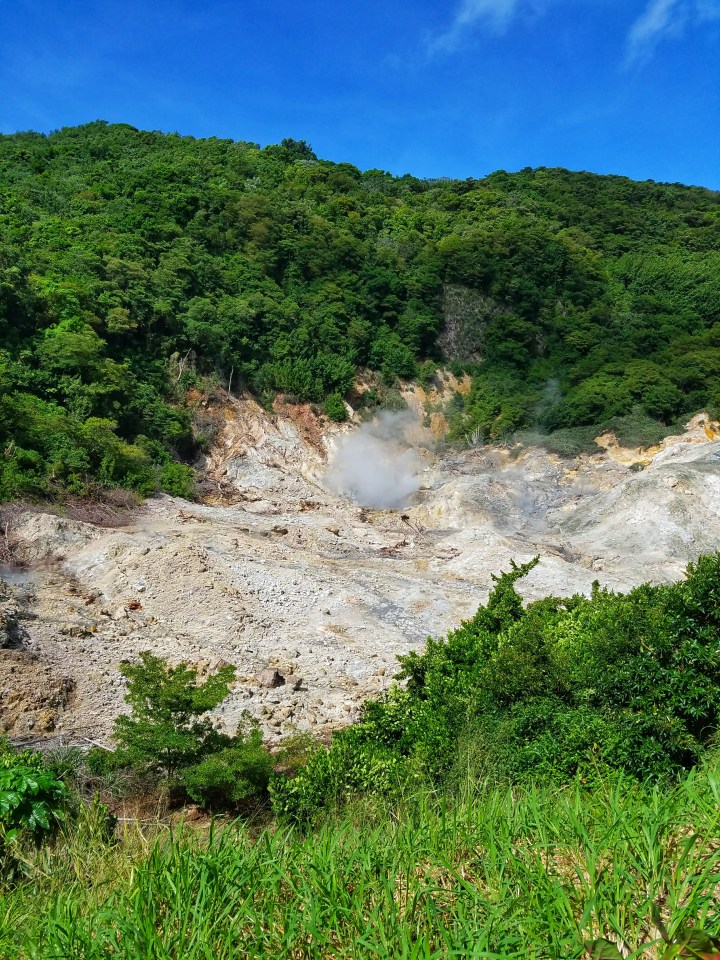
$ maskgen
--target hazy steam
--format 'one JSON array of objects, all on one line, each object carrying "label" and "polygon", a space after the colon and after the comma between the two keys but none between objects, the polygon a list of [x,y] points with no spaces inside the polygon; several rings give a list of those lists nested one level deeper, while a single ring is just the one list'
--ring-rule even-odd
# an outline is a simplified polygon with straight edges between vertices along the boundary
[{"label": "hazy steam", "polygon": [[410,443],[409,436],[418,425],[414,416],[407,412],[397,413],[383,412],[375,419],[341,438],[332,456],[325,478],[326,485],[335,492],[348,497],[366,507],[392,509],[403,507],[410,496],[418,490],[420,485],[419,475],[424,465]]}]

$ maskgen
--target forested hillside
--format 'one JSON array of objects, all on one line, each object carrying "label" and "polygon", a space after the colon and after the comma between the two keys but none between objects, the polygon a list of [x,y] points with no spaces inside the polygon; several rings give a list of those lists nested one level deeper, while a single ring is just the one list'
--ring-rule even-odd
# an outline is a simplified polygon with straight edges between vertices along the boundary
[{"label": "forested hillside", "polygon": [[433,361],[458,365],[474,375],[473,389],[456,411],[452,434],[494,440],[531,425],[545,432],[600,426],[627,418],[660,427],[703,407],[720,408],[720,194],[700,189],[545,169],[493,174],[484,180],[427,181],[318,160],[307,143],[292,141],[262,149],[252,143],[164,135],[99,122],[50,134],[23,133],[0,138],[0,498],[86,493],[95,485],[124,486],[146,494],[159,487],[182,495],[192,488],[186,462],[198,448],[184,394],[197,378],[211,373],[269,399],[275,391],[336,409],[360,366],[376,370],[385,382],[431,374]]}]

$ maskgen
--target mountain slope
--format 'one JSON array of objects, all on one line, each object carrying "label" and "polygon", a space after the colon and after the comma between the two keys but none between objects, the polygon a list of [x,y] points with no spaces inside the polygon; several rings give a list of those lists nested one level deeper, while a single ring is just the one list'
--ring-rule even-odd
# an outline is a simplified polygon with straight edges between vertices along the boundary
[{"label": "mountain slope", "polygon": [[209,376],[268,398],[276,391],[317,404],[333,396],[328,412],[342,416],[337,400],[351,389],[357,368],[370,366],[383,380],[432,376],[432,361],[442,360],[475,373],[473,390],[456,404],[452,435],[496,439],[531,424],[551,432],[607,424],[654,439],[677,418],[720,403],[720,195],[706,190],[549,169],[494,174],[482,180],[430,182],[318,160],[308,145],[297,140],[262,149],[253,144],[166,135],[98,122],[45,135],[26,133],[0,137],[0,440],[6,453],[0,465],[0,497],[60,495],[119,484],[145,494],[159,487],[183,496],[192,492],[187,463],[207,439],[193,425],[186,392]]}]

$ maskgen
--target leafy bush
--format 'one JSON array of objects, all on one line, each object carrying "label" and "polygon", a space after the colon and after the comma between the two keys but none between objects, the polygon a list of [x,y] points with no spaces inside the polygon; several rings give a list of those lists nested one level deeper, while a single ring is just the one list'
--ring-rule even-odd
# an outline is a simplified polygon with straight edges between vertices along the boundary
[{"label": "leafy bush", "polygon": [[548,452],[570,457],[585,453],[597,453],[600,449],[595,441],[599,431],[594,427],[575,427],[556,430],[549,434],[538,436],[532,434],[527,438],[528,442],[541,444]]},{"label": "leafy bush", "polygon": [[12,842],[20,833],[28,835],[37,843],[53,832],[64,817],[63,806],[69,795],[64,785],[50,770],[19,764],[0,769],[0,826],[4,843]]},{"label": "leafy bush", "polygon": [[192,470],[185,465],[177,462],[169,462],[164,465],[160,471],[160,488],[172,496],[187,499],[193,499],[195,492],[195,482]]},{"label": "leafy bush", "polygon": [[37,843],[54,832],[57,827],[64,819],[64,808],[69,795],[66,787],[55,771],[45,768],[41,754],[29,750],[15,751],[7,741],[0,739],[0,859],[5,846],[25,835]]},{"label": "leafy bush", "polygon": [[343,422],[347,420],[347,410],[342,396],[338,393],[334,393],[329,395],[325,403],[325,413],[329,418],[335,422]]},{"label": "leafy bush", "polygon": [[244,736],[239,730],[230,746],[209,755],[199,762],[184,769],[180,778],[180,783],[189,797],[206,808],[240,807],[244,801],[262,797],[266,794],[272,767],[272,759],[268,751],[263,745],[261,730],[253,729]]},{"label": "leafy bush", "polygon": [[431,360],[428,360],[419,365],[417,372],[417,381],[426,390],[432,387],[438,368],[438,364]]},{"label": "leafy bush", "polygon": [[388,385],[392,385],[398,377],[411,380],[417,373],[417,365],[415,357],[412,351],[400,338],[396,333],[381,329],[380,335],[373,345],[370,352],[370,359],[373,367],[380,370],[384,381]]},{"label": "leafy bush", "polygon": [[518,377],[517,372],[504,363],[491,370],[478,373],[474,379],[469,394],[462,398],[462,408],[451,417],[449,435],[452,440],[463,442],[492,442],[504,440],[523,426],[532,418],[531,407],[538,399],[539,395],[533,387]]},{"label": "leafy bush", "polygon": [[613,433],[621,444],[625,446],[646,448],[654,445],[674,433],[682,433],[684,424],[676,422],[670,425],[666,425],[646,414],[641,410],[637,410],[625,416],[612,419],[603,424],[604,429]]},{"label": "leafy bush", "polygon": [[0,735],[0,770],[9,768],[20,765],[37,769],[42,769],[43,765],[42,755],[36,751],[28,749],[20,751],[16,750],[10,743],[10,742]]},{"label": "leafy bush", "polygon": [[138,662],[121,664],[121,671],[128,681],[125,698],[131,709],[130,714],[117,717],[114,727],[114,738],[119,747],[113,752],[96,749],[89,752],[87,760],[91,771],[106,776],[127,768],[160,778],[174,790],[200,803],[215,807],[237,807],[243,800],[265,795],[271,767],[271,759],[258,730],[243,723],[234,737],[218,732],[208,714],[226,698],[235,675],[234,668],[228,665],[201,681],[196,669],[185,664],[171,666],[148,652],[143,652]]},{"label": "leafy bush", "polygon": [[367,702],[359,724],[336,734],[327,753],[318,755],[291,781],[274,780],[270,787],[276,811],[286,817],[302,819],[335,800],[355,791],[390,791],[415,776],[436,783],[450,778],[462,754],[464,770],[470,761],[478,773],[495,780],[564,782],[578,776],[588,779],[609,770],[620,770],[639,779],[672,777],[698,763],[719,729],[720,713],[717,691],[720,681],[720,553],[689,565],[686,580],[669,586],[640,586],[626,595],[595,589],[591,597],[549,598],[524,606],[514,585],[538,560],[499,575],[486,605],[445,639],[429,640],[424,653],[400,657],[403,687],[394,687],[382,700]]}]

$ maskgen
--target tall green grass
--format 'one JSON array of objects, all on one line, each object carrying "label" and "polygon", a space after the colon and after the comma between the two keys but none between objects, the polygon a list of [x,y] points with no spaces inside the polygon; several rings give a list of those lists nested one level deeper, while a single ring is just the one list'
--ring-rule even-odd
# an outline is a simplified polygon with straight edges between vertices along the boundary
[{"label": "tall green grass", "polygon": [[720,765],[696,771],[675,787],[645,786],[621,778],[588,787],[499,790],[468,782],[461,797],[450,800],[424,792],[389,811],[371,800],[329,818],[310,832],[265,829],[256,833],[238,825],[215,825],[206,831],[179,828],[148,841],[137,828],[113,844],[103,840],[91,813],[74,832],[28,861],[29,879],[6,895],[0,907],[0,957],[15,960],[236,960],[242,958],[425,960],[438,957],[583,957],[585,942],[602,935],[629,947],[629,956],[659,956],[660,948],[650,914],[655,901],[670,928],[696,921],[714,933],[720,925],[714,902],[720,881]]}]

